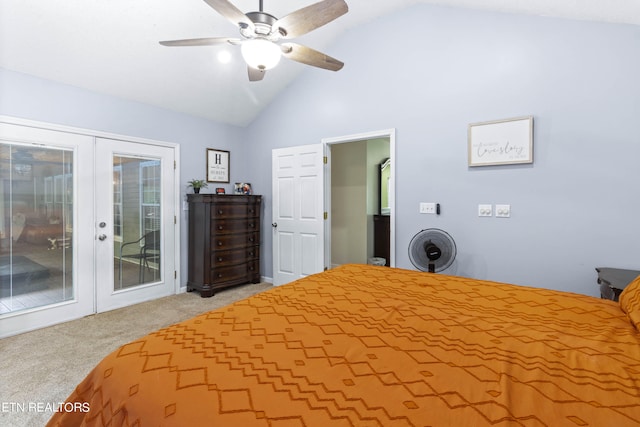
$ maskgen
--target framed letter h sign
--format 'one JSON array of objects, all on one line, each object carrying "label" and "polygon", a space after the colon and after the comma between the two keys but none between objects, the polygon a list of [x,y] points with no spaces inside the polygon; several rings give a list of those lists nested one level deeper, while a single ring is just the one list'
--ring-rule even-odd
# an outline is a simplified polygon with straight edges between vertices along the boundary
[{"label": "framed letter h sign", "polygon": [[230,176],[229,172],[230,168],[230,155],[229,151],[213,149],[207,149],[207,182],[219,182],[226,183],[230,182]]}]

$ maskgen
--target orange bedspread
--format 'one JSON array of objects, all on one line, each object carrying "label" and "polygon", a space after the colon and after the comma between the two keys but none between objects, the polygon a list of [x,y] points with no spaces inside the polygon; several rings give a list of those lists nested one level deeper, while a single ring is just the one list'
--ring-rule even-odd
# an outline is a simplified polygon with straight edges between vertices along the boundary
[{"label": "orange bedspread", "polygon": [[640,424],[640,335],[616,303],[579,295],[441,275],[362,265],[349,265],[294,282],[153,333],[124,346],[105,358],[72,393],[68,402],[88,403],[91,410],[55,414],[49,425],[172,426],[271,427],[318,426],[627,426]]}]

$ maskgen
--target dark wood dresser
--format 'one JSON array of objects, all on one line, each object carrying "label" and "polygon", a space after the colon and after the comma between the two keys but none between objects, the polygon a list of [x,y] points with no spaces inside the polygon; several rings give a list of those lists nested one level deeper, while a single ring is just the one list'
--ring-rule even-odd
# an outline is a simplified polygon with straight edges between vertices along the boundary
[{"label": "dark wood dresser", "polygon": [[202,297],[212,297],[216,290],[239,284],[260,282],[260,218],[262,197],[258,195],[236,195],[188,194],[189,216],[188,247],[188,274],[187,291],[199,290]]}]

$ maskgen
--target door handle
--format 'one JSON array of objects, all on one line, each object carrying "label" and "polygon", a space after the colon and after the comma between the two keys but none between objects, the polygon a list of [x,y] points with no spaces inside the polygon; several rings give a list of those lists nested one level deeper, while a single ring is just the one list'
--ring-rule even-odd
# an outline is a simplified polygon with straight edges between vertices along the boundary
[{"label": "door handle", "polygon": [[101,242],[102,241],[106,240],[107,236],[104,234],[102,234],[98,236],[98,238]]},{"label": "door handle", "polygon": [[273,225],[272,226],[273,228],[277,228],[278,226],[279,225],[275,222],[271,224]]}]

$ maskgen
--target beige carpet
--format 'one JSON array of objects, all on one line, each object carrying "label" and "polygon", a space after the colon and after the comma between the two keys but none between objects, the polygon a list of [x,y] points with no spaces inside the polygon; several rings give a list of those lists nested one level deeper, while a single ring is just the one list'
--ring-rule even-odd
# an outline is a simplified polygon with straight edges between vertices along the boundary
[{"label": "beige carpet", "polygon": [[271,288],[270,283],[244,285],[220,291],[211,298],[201,298],[197,292],[176,295],[137,305],[91,316],[62,324],[0,340],[0,426],[44,426],[52,414],[50,407],[65,400],[75,387],[102,358],[123,344],[145,335],[155,330],[187,319],[204,312],[227,305],[233,302]]}]

